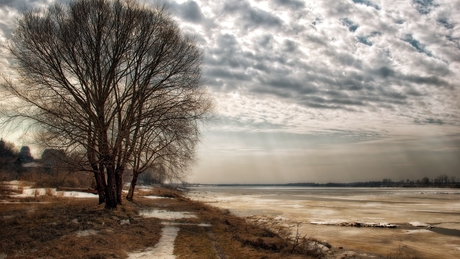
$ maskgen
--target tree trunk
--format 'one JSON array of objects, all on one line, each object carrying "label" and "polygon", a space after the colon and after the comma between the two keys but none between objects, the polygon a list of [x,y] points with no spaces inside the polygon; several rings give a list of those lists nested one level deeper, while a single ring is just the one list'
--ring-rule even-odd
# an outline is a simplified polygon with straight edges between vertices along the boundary
[{"label": "tree trunk", "polygon": [[124,166],[118,166],[115,172],[116,181],[117,193],[117,202],[120,206],[122,204],[122,200],[123,182],[123,176]]},{"label": "tree trunk", "polygon": [[126,197],[128,201],[133,201],[133,197],[135,186],[136,186],[139,173],[137,171],[133,171],[133,176],[128,193]]},{"label": "tree trunk", "polygon": [[95,171],[94,174],[96,183],[96,187],[98,192],[99,200],[99,204],[105,203],[106,202],[106,198],[105,189],[106,189],[104,180],[103,175],[100,171]]},{"label": "tree trunk", "polygon": [[114,166],[108,166],[107,169],[107,190],[106,194],[105,209],[116,209],[117,207],[118,202],[117,195],[117,191],[116,178],[115,171],[113,167]]}]

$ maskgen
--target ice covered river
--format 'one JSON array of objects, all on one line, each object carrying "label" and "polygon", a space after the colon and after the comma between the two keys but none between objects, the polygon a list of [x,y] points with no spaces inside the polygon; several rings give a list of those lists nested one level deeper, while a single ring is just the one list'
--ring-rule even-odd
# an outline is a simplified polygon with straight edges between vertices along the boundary
[{"label": "ice covered river", "polygon": [[460,258],[460,189],[379,188],[335,188],[281,187],[226,187],[204,186],[192,188],[188,195],[193,199],[210,203],[218,207],[228,209],[235,214],[241,216],[275,217],[290,223],[301,222],[300,232],[316,239],[328,241],[333,247],[340,247],[365,253],[378,254],[384,257],[396,252],[403,247],[404,254],[419,258]]}]

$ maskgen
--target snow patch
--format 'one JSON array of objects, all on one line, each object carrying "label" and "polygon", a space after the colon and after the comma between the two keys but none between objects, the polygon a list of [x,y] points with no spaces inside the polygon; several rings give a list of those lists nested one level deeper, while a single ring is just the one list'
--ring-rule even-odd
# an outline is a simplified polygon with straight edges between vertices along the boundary
[{"label": "snow patch", "polygon": [[197,216],[191,213],[187,212],[180,212],[161,210],[144,210],[140,212],[140,216],[147,218],[157,218],[165,220],[171,220],[189,218],[197,218]]},{"label": "snow patch", "polygon": [[98,231],[90,229],[89,230],[85,230],[77,231],[76,234],[78,237],[83,237],[88,236],[95,235],[99,232]]},{"label": "snow patch", "polygon": [[172,199],[171,197],[167,197],[157,196],[150,195],[146,196],[142,196],[145,198],[152,199]]},{"label": "snow patch", "polygon": [[[82,198],[95,198],[99,196],[96,194],[89,193],[85,192],[69,191],[65,191],[63,192],[58,192],[57,196],[65,197]],[[62,193],[62,196],[61,194]]]}]

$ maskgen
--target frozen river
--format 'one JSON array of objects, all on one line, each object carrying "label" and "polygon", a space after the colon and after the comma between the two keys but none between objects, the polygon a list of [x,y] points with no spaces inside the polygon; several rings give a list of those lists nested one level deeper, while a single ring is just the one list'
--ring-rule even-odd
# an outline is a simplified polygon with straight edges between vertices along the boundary
[{"label": "frozen river", "polygon": [[[386,257],[391,253],[395,253],[399,247],[405,246],[403,250],[408,256],[420,258],[460,258],[460,189],[369,188],[264,187],[194,187],[188,195],[193,199],[206,202],[218,207],[228,209],[235,214],[241,216],[277,217],[290,223],[301,222],[301,231],[304,235],[329,242],[333,247],[339,247],[364,253],[377,254]],[[397,228],[359,227],[344,226],[358,224],[372,226],[381,225],[386,226],[395,224]]]}]

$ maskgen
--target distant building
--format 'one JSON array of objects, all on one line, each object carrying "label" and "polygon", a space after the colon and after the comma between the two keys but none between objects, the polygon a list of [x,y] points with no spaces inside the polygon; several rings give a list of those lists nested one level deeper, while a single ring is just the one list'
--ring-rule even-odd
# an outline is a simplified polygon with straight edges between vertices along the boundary
[{"label": "distant building", "polygon": [[42,164],[46,167],[52,168],[61,165],[67,161],[68,160],[65,151],[61,149],[45,149],[42,154],[41,157]]},{"label": "distant building", "polygon": [[15,163],[18,164],[25,164],[29,163],[34,162],[34,159],[31,154],[30,149],[28,146],[25,146],[21,147],[18,157]]}]

